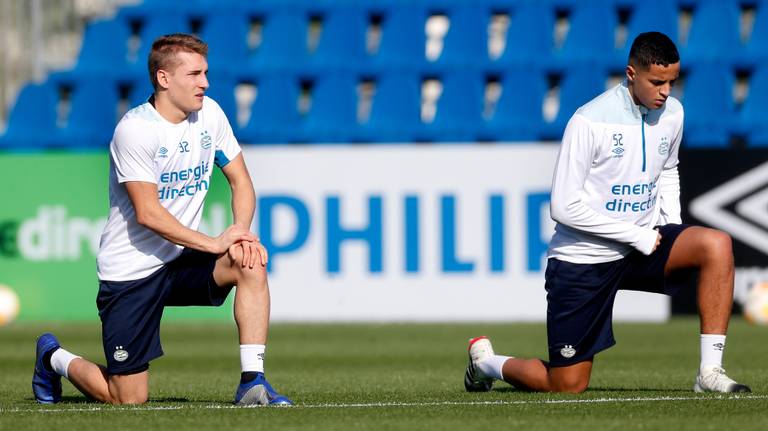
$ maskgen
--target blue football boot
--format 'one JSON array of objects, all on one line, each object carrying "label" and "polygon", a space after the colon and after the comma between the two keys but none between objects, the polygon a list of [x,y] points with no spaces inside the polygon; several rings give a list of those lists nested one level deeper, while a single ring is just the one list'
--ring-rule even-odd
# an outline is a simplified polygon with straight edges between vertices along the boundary
[{"label": "blue football boot", "polygon": [[49,333],[44,333],[37,339],[36,348],[36,359],[32,383],[32,387],[34,395],[38,403],[47,404],[52,404],[57,403],[61,400],[62,390],[61,377],[53,371],[46,368],[43,363],[43,359],[46,353],[50,352],[60,347],[60,344],[55,336]]},{"label": "blue football boot", "polygon": [[263,373],[259,372],[254,379],[248,382],[239,384],[235,396],[234,404],[241,406],[269,405],[284,406],[292,406],[293,402],[285,396],[279,394],[274,390],[266,379]]}]

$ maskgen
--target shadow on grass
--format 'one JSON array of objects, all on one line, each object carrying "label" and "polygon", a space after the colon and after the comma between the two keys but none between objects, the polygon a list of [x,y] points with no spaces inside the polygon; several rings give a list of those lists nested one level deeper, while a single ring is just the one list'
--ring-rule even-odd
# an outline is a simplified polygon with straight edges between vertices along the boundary
[{"label": "shadow on grass", "polygon": [[[584,393],[618,392],[641,393],[668,393],[672,392],[677,393],[692,393],[691,389],[679,388],[637,388],[591,387]],[[504,387],[494,388],[492,392],[513,393],[536,393],[534,392],[520,390],[510,386]]]},{"label": "shadow on grass", "polygon": [[[193,400],[183,397],[161,397],[159,398],[150,398],[148,404],[179,403],[186,403],[190,402],[199,403],[221,403],[221,400]],[[66,404],[74,404],[107,405],[84,396],[73,395],[75,396],[62,396],[61,402],[57,405]],[[36,402],[35,397],[29,397],[25,399],[35,404]],[[42,406],[50,405],[52,404],[38,404]]]}]

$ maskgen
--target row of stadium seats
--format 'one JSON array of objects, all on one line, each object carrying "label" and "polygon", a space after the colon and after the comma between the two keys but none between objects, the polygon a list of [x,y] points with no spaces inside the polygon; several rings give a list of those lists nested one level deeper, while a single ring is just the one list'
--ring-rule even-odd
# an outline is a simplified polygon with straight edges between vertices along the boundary
[{"label": "row of stadium seats", "polygon": [[[139,6],[123,9],[115,19],[91,24],[85,32],[83,48],[76,67],[84,71],[115,72],[124,68],[143,70],[152,41],[159,35],[175,32],[195,32],[210,44],[210,63],[217,68],[245,68],[258,71],[299,69],[307,67],[334,69],[345,68],[420,68],[432,66],[438,69],[468,65],[505,67],[526,64],[560,67],[575,62],[595,63],[613,67],[623,67],[632,38],[642,31],[657,30],[668,34],[678,45],[685,62],[725,61],[732,64],[747,65],[768,61],[768,1],[679,0],[652,0],[632,2],[622,0],[496,1],[298,1],[224,2],[213,7],[214,2],[198,0],[194,2],[148,2]],[[431,37],[427,30],[430,17],[443,16],[445,21],[435,24]],[[427,58],[429,43],[443,47],[435,58]],[[690,25],[681,29],[681,16],[690,17]],[[493,33],[499,36],[495,45]],[[747,10],[751,19],[745,20]]]},{"label": "row of stadium seats", "polygon": [[[307,72],[298,74],[272,72],[254,75],[215,71],[209,74],[211,86],[208,93],[226,110],[239,141],[247,143],[340,142],[450,142],[559,140],[568,119],[577,108],[621,78],[620,73],[589,66],[542,70],[527,68],[506,69],[503,73],[467,68],[435,73],[404,70],[372,74]],[[31,84],[24,88],[11,115],[7,132],[0,140],[0,148],[15,148],[22,142],[24,148],[106,148],[115,124],[125,110],[146,100],[152,91],[145,74],[111,78],[90,76],[69,72],[54,74],[43,84]],[[677,93],[686,108],[685,145],[692,147],[726,147],[735,140],[742,140],[752,146],[768,146],[768,125],[765,121],[764,101],[768,99],[768,64],[752,70],[737,71],[715,62],[684,70]]]},{"label": "row of stadium seats", "polygon": [[[685,143],[694,147],[726,146],[735,140],[753,146],[768,146],[768,133],[762,119],[766,110],[761,103],[768,95],[768,0],[649,0],[641,2],[622,0],[311,0],[264,0],[258,1],[169,0],[153,1],[122,9],[114,19],[88,24],[78,62],[71,71],[53,73],[44,83],[27,85],[18,97],[0,148],[104,148],[119,117],[129,108],[143,102],[151,92],[145,62],[152,41],[159,35],[176,32],[195,32],[210,44],[211,94],[228,113],[240,141],[253,143],[310,142],[509,141],[558,140],[571,113],[622,75],[629,43],[638,31],[662,30],[678,41],[683,59],[682,98],[687,111]],[[682,31],[677,22],[683,12],[691,18],[690,30]],[[437,15],[447,19],[430,29],[429,18]],[[243,87],[255,94],[243,99]],[[502,32],[501,39],[489,35]]]}]

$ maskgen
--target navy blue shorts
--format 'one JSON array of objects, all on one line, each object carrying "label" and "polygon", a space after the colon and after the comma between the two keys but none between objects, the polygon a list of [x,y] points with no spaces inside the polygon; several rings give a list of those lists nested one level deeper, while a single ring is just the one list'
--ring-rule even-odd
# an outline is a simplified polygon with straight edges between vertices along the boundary
[{"label": "navy blue shorts", "polygon": [[659,228],[662,239],[658,248],[651,255],[646,256],[636,250],[620,260],[596,264],[577,264],[549,258],[545,275],[548,306],[547,319],[549,362],[551,366],[567,366],[590,359],[597,353],[615,345],[612,329],[612,314],[615,297],[618,290],[633,290],[672,295],[684,282],[692,271],[678,271],[665,278],[664,269],[676,237],[690,225],[669,224]]},{"label": "navy blue shorts", "polygon": [[150,361],[163,355],[159,334],[160,322],[165,306],[219,306],[224,302],[231,289],[218,287],[212,278],[217,257],[216,255],[185,248],[180,256],[146,278],[130,281],[101,281],[97,301],[97,305],[102,323],[103,346],[107,363],[107,369],[110,375],[122,375],[138,373],[148,369]]}]

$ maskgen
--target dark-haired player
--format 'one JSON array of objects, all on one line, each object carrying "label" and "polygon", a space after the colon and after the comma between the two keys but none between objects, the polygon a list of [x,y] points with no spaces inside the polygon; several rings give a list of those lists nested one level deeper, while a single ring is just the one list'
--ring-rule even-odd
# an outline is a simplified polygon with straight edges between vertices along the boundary
[{"label": "dark-haired player", "polygon": [[671,294],[675,291],[675,277],[693,268],[699,269],[698,296],[701,337],[701,360],[694,386],[694,391],[749,392],[749,388],[730,379],[722,368],[722,358],[733,298],[734,268],[731,237],[718,230],[681,224],[679,196],[678,156],[683,130],[683,107],[669,94],[680,72],[679,54],[673,42],[665,34],[650,32],[641,34],[632,43],[624,82],[610,89],[578,109],[567,124],[554,173],[551,200],[551,216],[556,222],[555,233],[549,246],[546,278],[549,361],[495,355],[489,340],[485,336],[469,340],[469,363],[465,375],[465,386],[468,391],[489,391],[494,379],[503,380],[525,391],[582,392],[588,387],[595,355],[615,344],[612,329],[612,309],[617,291],[622,289]]}]

